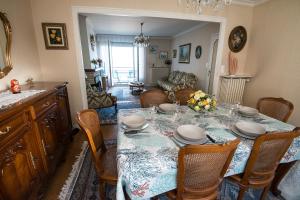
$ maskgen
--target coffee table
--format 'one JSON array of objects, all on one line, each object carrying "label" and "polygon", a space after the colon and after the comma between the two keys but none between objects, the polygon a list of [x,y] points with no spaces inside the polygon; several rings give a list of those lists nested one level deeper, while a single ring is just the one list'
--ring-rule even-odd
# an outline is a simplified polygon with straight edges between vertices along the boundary
[{"label": "coffee table", "polygon": [[130,82],[129,85],[129,87],[133,96],[134,94],[138,95],[142,92],[143,92],[144,87],[144,83],[142,82]]}]

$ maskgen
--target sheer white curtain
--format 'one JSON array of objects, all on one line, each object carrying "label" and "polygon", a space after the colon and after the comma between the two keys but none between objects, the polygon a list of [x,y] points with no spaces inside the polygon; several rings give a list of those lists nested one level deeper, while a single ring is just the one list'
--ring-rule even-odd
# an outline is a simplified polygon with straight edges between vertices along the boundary
[{"label": "sheer white curtain", "polygon": [[[98,34],[96,37],[99,58],[103,60],[103,64],[105,71],[106,74],[109,78],[109,83],[111,84],[112,83],[111,76],[112,78],[111,69],[112,65],[111,52],[111,45],[114,43],[133,43],[134,39],[134,36],[113,35],[104,35]],[[134,47],[134,66],[138,75],[138,81],[144,81],[145,73],[146,60],[145,57],[145,48],[142,48]]]}]

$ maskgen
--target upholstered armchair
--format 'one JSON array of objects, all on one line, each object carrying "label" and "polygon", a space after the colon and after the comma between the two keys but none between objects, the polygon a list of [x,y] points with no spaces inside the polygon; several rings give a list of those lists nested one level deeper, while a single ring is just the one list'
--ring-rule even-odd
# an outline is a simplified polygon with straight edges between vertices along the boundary
[{"label": "upholstered armchair", "polygon": [[88,108],[93,109],[98,109],[110,107],[115,106],[115,111],[117,111],[117,97],[111,95],[111,93],[107,93],[106,91],[101,91],[100,93],[96,87],[92,87],[89,83],[86,83],[86,87],[88,104]]}]

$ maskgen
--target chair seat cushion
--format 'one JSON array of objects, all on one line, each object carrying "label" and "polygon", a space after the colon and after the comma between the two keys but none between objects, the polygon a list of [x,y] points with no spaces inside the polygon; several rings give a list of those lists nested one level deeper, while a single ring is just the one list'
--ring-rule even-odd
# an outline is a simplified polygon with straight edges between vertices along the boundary
[{"label": "chair seat cushion", "polygon": [[164,90],[169,91],[173,91],[171,90],[175,89],[176,85],[168,81],[160,80],[158,80],[158,85],[164,89]]},{"label": "chair seat cushion", "polygon": [[107,151],[101,154],[100,161],[102,170],[100,173],[100,180],[103,179],[101,180],[117,181],[118,174],[117,171],[116,154],[117,150],[116,147],[111,147],[113,148],[108,148]]}]

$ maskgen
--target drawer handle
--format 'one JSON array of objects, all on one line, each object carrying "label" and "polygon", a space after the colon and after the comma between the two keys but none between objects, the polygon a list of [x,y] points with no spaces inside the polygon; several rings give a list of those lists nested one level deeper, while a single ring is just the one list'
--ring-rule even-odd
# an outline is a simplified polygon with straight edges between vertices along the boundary
[{"label": "drawer handle", "polygon": [[11,128],[12,127],[8,126],[5,128],[5,130],[0,131],[0,135],[4,135],[8,133],[9,133],[9,132]]},{"label": "drawer handle", "polygon": [[42,105],[43,109],[45,107],[48,107],[50,104],[51,103],[47,101],[47,102]]}]

